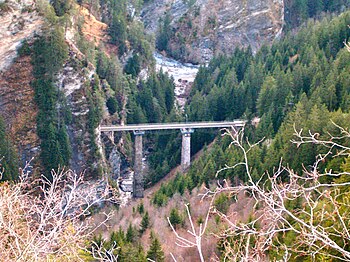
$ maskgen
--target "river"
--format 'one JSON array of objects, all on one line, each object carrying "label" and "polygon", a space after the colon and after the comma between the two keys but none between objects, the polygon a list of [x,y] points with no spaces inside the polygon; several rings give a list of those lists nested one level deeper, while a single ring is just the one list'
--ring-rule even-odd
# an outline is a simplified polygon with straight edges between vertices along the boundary
[{"label": "river", "polygon": [[198,65],[194,65],[189,63],[182,63],[173,59],[166,57],[159,53],[155,52],[154,57],[156,61],[156,70],[158,71],[162,69],[162,71],[167,73],[174,78],[175,86],[175,96],[177,103],[182,111],[183,111],[193,83],[198,71],[199,67]]},{"label": "river", "polygon": [[[193,83],[198,71],[199,66],[188,63],[182,63],[170,58],[164,56],[157,52],[153,54],[156,61],[156,70],[158,71],[162,69],[163,72],[167,72],[169,75],[173,77],[175,84],[175,98],[180,110],[183,111]],[[132,185],[134,172],[126,172],[123,176],[123,180],[119,182],[121,188],[120,192],[122,201],[121,205],[123,206],[127,204],[129,199],[131,198]],[[147,158],[145,154],[142,161],[144,169],[147,169]]]}]

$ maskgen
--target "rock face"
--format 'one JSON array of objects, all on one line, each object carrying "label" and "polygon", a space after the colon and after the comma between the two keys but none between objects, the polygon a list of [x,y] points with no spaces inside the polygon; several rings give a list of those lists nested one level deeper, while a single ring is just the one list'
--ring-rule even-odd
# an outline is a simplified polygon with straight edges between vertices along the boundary
[{"label": "rock face", "polygon": [[[4,118],[6,125],[6,130],[20,157],[22,167],[33,158],[35,167],[40,166],[40,140],[37,134],[37,117],[38,109],[35,102],[34,90],[30,83],[35,80],[33,74],[33,68],[30,55],[26,54],[18,57],[17,50],[25,39],[30,43],[35,40],[35,36],[41,34],[44,18],[36,12],[36,3],[40,1],[30,0],[7,0],[0,10],[0,115]],[[59,118],[64,118],[72,152],[69,167],[78,173],[83,172],[88,176],[95,177],[106,169],[106,163],[98,130],[89,126],[92,105],[92,101],[96,100],[92,93],[97,92],[104,94],[100,82],[96,81],[97,90],[93,90],[95,67],[90,63],[84,64],[85,57],[77,47],[74,41],[75,30],[73,26],[66,31],[66,41],[69,47],[69,57],[57,75],[56,87],[59,91],[57,107],[57,114]],[[97,38],[97,34],[103,35],[107,25],[98,21],[91,15],[84,26],[84,34],[92,41],[103,41],[104,39]],[[103,105],[105,98],[101,95],[101,101],[93,101]],[[80,10],[87,17],[86,8]],[[104,113],[108,110],[103,108]],[[74,20],[72,24],[77,24]]]},{"label": "rock face", "polygon": [[208,62],[214,54],[222,53],[230,53],[237,46],[251,46],[254,53],[263,43],[269,43],[281,34],[284,20],[284,4],[283,0],[153,0],[150,4],[146,5],[142,13],[142,18],[149,33],[159,34],[159,21],[164,21],[166,14],[170,16],[172,33],[171,39],[168,44],[168,52],[173,56],[177,58],[182,58],[184,61],[201,63]]},{"label": "rock face", "polygon": [[58,76],[57,88],[64,94],[65,101],[60,101],[60,107],[66,106],[70,111],[72,115],[72,121],[68,124],[67,128],[72,150],[72,157],[70,161],[70,168],[78,173],[88,169],[87,163],[89,148],[89,141],[90,137],[86,127],[87,120],[89,109],[89,105],[85,92],[88,87],[83,84],[91,77],[91,72],[83,70],[76,70],[75,59],[75,54],[71,52],[71,57]]},{"label": "rock face", "polygon": [[117,147],[113,147],[112,151],[109,156],[109,161],[108,161],[110,164],[111,165],[112,177],[117,179],[118,178],[120,177],[121,163],[121,157],[119,152],[118,151]]},{"label": "rock face", "polygon": [[43,23],[43,19],[39,16],[35,10],[35,0],[24,0],[18,1],[10,0],[5,2],[6,9],[1,11],[0,12],[0,71],[3,71],[10,66],[13,60],[17,55],[17,49],[21,44],[22,41],[31,37],[37,32],[39,32],[41,27]]},{"label": "rock face", "polygon": [[7,125],[7,130],[8,134],[16,148],[21,161],[21,167],[25,166],[26,162],[34,158],[34,160],[38,160],[40,141],[36,133],[36,125],[37,107],[34,100],[34,91],[30,84],[34,79],[32,75],[32,68],[30,56],[25,56],[16,59],[16,61],[10,66],[6,72],[0,72],[0,113]]}]

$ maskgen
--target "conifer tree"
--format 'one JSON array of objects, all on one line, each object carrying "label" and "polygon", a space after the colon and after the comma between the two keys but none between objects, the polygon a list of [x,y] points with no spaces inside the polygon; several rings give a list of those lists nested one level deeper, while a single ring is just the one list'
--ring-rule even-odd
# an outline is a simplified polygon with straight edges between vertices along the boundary
[{"label": "conifer tree", "polygon": [[0,181],[9,180],[15,180],[18,176],[18,161],[15,152],[12,147],[11,142],[6,133],[4,120],[3,119],[0,114],[0,169],[3,173],[3,177],[0,177]]},{"label": "conifer tree", "polygon": [[149,214],[147,210],[142,218],[142,220],[140,226],[140,233],[143,234],[149,226],[150,221],[149,220]]},{"label": "conifer tree", "polygon": [[183,220],[181,216],[176,208],[172,208],[169,216],[169,219],[171,223],[174,227],[175,229],[179,224],[180,226],[183,222]]},{"label": "conifer tree", "polygon": [[152,260],[156,262],[161,262],[165,261],[165,258],[163,250],[159,240],[154,234],[152,231],[150,238],[152,240],[150,248],[147,253],[147,258]]},{"label": "conifer tree", "polygon": [[136,236],[136,233],[134,227],[130,224],[132,223],[130,223],[127,230],[126,235],[126,241],[131,243],[135,240]]}]

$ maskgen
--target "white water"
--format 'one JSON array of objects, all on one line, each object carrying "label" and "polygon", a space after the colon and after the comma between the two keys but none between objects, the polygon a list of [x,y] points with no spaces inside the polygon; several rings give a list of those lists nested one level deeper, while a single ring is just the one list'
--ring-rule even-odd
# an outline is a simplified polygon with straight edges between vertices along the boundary
[{"label": "white water", "polygon": [[[166,72],[173,77],[175,84],[175,94],[176,102],[182,112],[183,111],[193,82],[197,74],[199,67],[195,65],[187,63],[181,63],[173,59],[164,56],[158,53],[154,53],[154,57],[156,61],[156,70]],[[123,189],[124,190],[119,190],[122,199],[121,204],[123,206],[127,204],[131,197],[131,190],[133,181],[133,177],[134,171],[127,173],[122,181],[118,181]],[[146,158],[143,158],[143,166],[144,170],[147,169],[147,162]]]},{"label": "white water", "polygon": [[174,78],[175,86],[175,97],[178,104],[181,110],[183,110],[189,93],[199,68],[199,66],[188,63],[181,63],[173,59],[164,56],[158,53],[153,53],[156,61],[156,70],[158,71],[162,69],[162,71],[167,73]]}]

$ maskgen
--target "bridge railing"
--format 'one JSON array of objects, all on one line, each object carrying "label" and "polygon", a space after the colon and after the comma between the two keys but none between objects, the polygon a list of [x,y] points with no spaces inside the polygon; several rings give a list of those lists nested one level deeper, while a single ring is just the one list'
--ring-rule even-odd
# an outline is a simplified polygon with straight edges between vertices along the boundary
[{"label": "bridge railing", "polygon": [[232,127],[236,127],[240,128],[244,126],[247,121],[243,120],[236,120],[232,121],[227,121],[195,122],[184,122],[162,123],[143,124],[121,125],[110,125],[100,126],[100,132],[119,131],[133,131],[140,130],[138,131],[155,130],[178,129],[187,128],[213,128],[217,127],[219,128]]}]

